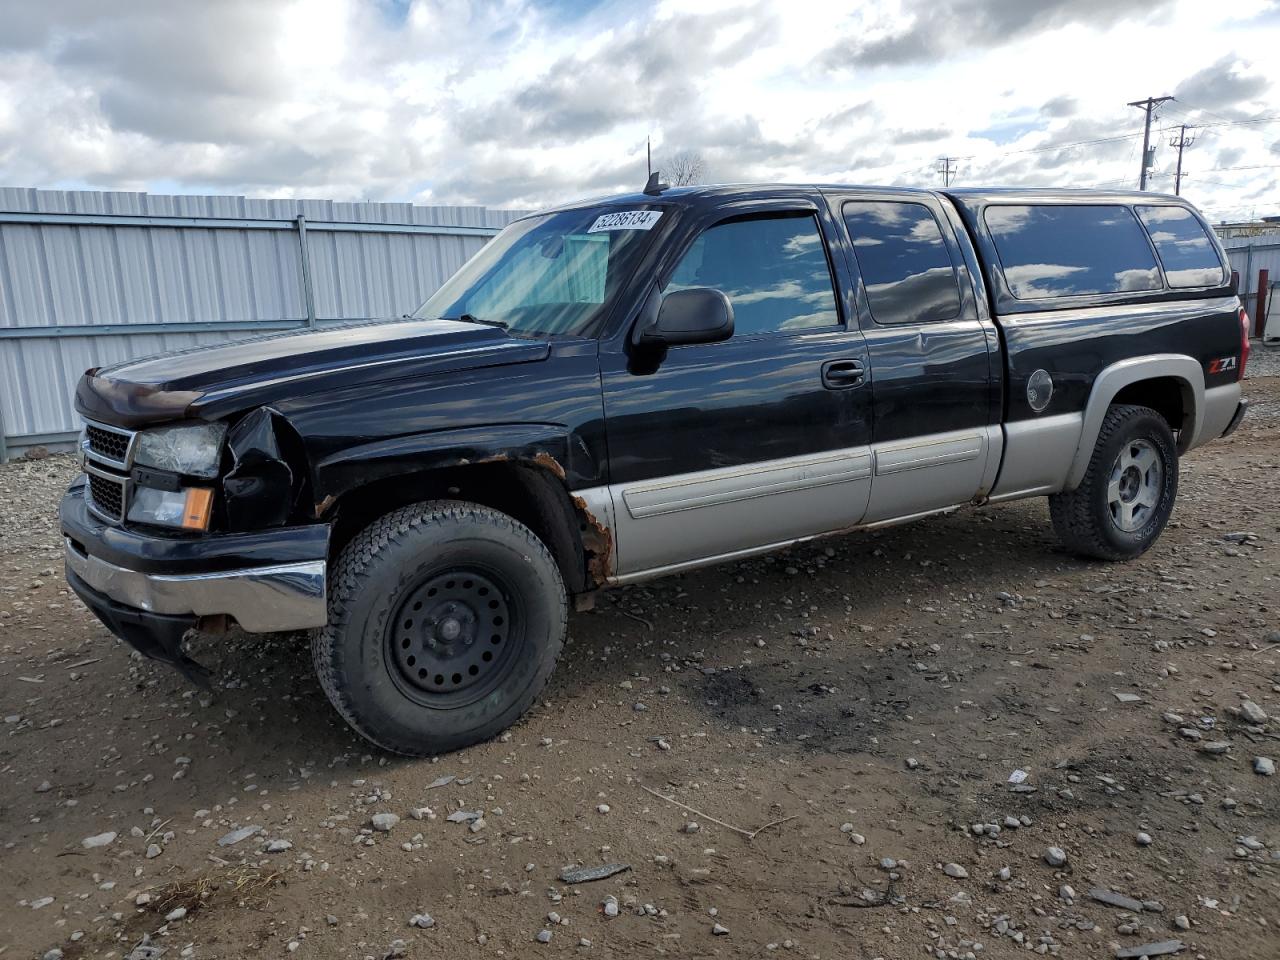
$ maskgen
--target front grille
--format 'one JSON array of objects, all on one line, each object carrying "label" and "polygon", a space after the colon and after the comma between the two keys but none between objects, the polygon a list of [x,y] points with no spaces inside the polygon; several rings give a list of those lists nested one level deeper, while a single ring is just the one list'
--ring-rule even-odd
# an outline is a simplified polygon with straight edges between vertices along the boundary
[{"label": "front grille", "polygon": [[129,483],[128,472],[132,466],[133,442],[136,436],[135,432],[102,423],[87,421],[82,445],[85,472],[88,477],[88,506],[100,518],[115,524],[123,523],[128,509]]},{"label": "front grille", "polygon": [[126,463],[133,434],[90,423],[86,427],[87,450],[91,454],[103,459],[122,465]]},{"label": "front grille", "polygon": [[88,476],[89,491],[91,504],[100,515],[117,523],[123,521],[124,511],[124,498],[125,484],[123,478],[117,481],[91,472]]}]

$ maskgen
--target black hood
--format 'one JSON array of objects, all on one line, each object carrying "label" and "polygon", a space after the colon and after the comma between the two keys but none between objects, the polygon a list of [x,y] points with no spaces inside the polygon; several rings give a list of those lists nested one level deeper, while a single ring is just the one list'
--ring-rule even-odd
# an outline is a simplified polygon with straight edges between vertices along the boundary
[{"label": "black hood", "polygon": [[186,417],[215,418],[283,398],[357,384],[544,359],[550,350],[545,342],[518,339],[493,326],[444,320],[407,319],[292,332],[201,347],[129,361],[86,372],[76,388],[76,407],[85,417],[129,427]]}]

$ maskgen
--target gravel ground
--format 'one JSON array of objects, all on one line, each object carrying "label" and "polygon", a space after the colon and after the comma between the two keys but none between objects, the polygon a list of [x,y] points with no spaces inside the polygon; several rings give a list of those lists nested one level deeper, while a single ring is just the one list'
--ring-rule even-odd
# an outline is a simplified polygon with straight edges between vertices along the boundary
[{"label": "gravel ground", "polygon": [[1280,376],[1280,345],[1272,346],[1265,346],[1259,341],[1255,340],[1247,366],[1247,373],[1250,379],[1256,379]]},{"label": "gravel ground", "polygon": [[[428,763],[378,755],[335,719],[312,676],[302,636],[198,638],[194,653],[214,670],[214,691],[196,691],[169,669],[137,658],[107,634],[64,588],[54,508],[75,464],[65,455],[0,469],[0,957],[226,958],[290,955],[323,958],[570,956],[1016,957],[1030,952],[1067,958],[1154,955],[1176,940],[1184,957],[1273,960],[1280,954],[1280,780],[1254,772],[1279,758],[1280,646],[1275,580],[1280,564],[1280,376],[1280,352],[1258,350],[1251,365],[1254,410],[1236,436],[1186,458],[1176,518],[1152,552],[1125,566],[1080,562],[1055,547],[1043,500],[963,512],[889,530],[840,537],[781,554],[617,591],[571,622],[571,640],[544,702],[500,740]],[[628,864],[609,878],[574,885],[559,878],[566,865]]]}]

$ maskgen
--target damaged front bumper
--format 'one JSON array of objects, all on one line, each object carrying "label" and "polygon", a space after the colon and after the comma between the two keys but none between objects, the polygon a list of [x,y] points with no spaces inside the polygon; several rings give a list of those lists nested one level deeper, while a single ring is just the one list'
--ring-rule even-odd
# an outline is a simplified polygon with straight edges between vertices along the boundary
[{"label": "damaged front bumper", "polygon": [[329,527],[321,523],[242,534],[168,536],[107,524],[91,514],[85,501],[83,477],[71,485],[60,506],[60,523],[66,547],[67,581],[74,591],[112,632],[145,655],[177,666],[188,673],[194,665],[181,651],[182,636],[204,617],[229,616],[248,632],[271,632],[322,627],[327,621],[326,584]]}]

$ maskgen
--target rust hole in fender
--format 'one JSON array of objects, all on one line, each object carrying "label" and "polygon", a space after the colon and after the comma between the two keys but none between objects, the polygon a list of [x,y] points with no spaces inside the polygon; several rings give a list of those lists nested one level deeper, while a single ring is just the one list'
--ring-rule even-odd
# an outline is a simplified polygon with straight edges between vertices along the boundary
[{"label": "rust hole in fender", "polygon": [[538,452],[533,456],[533,461],[537,464],[552,472],[562,481],[566,481],[566,472],[559,462],[547,452]]},{"label": "rust hole in fender", "polygon": [[588,557],[588,575],[597,586],[606,583],[611,575],[611,563],[613,542],[610,529],[596,519],[581,496],[573,496],[573,500],[583,521],[582,528],[582,539],[584,550]]}]

